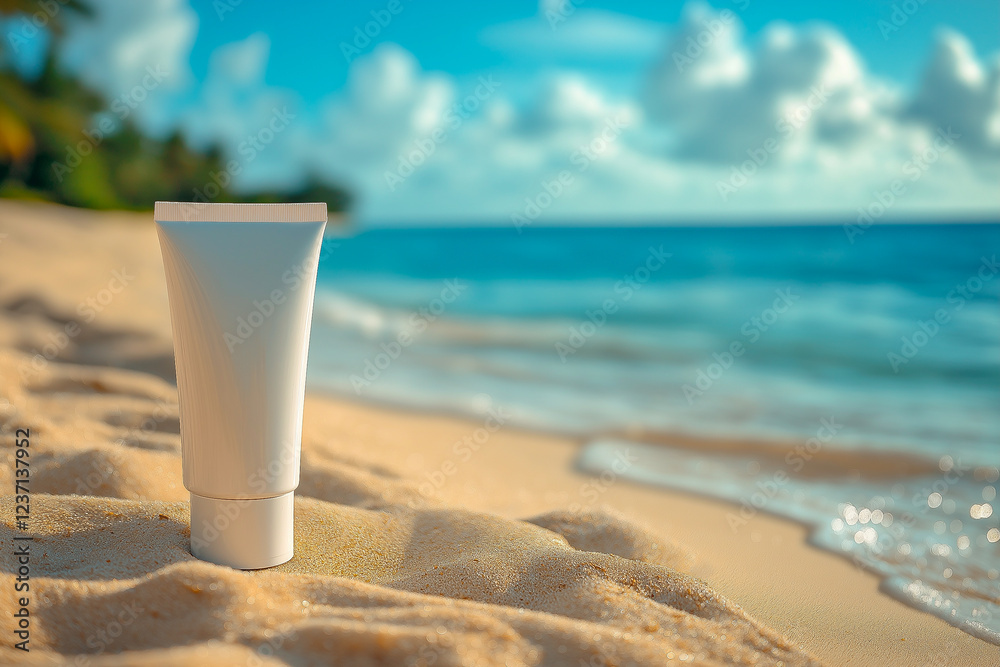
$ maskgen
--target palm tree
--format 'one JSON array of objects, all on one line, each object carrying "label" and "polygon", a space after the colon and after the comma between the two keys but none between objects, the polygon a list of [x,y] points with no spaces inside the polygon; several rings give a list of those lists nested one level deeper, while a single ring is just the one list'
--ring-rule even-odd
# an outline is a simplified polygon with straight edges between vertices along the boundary
[{"label": "palm tree", "polygon": [[[0,71],[0,183],[12,176],[20,176],[28,167],[46,137],[70,139],[82,125],[81,118],[63,105],[56,105],[42,96],[40,90],[8,71]],[[25,24],[35,27],[40,23],[52,36],[40,85],[52,85],[56,76],[51,64],[54,42],[64,33],[63,19],[66,11],[85,16],[91,15],[90,9],[76,0],[52,4],[52,9],[45,9],[32,0],[0,0],[0,16],[22,16]],[[0,44],[0,62],[7,57],[8,43],[4,42]]]},{"label": "palm tree", "polygon": [[[27,80],[11,70],[0,69],[0,196],[46,199],[65,204],[93,208],[121,208],[148,209],[156,199],[185,201],[195,198],[196,189],[204,189],[213,174],[222,170],[223,154],[216,146],[202,153],[191,150],[178,132],[162,141],[143,136],[130,119],[118,124],[113,133],[101,133],[95,141],[95,117],[105,109],[105,100],[62,71],[56,64],[57,43],[63,34],[66,11],[86,16],[92,15],[88,6],[74,0],[53,2],[51,13],[34,0],[0,0],[0,16],[21,14],[27,17],[41,13],[51,37],[39,76]],[[327,201],[332,211],[345,209],[350,199],[347,191],[311,178],[298,192],[264,192],[240,196],[241,201]],[[223,189],[215,201],[232,201],[234,194]],[[0,66],[3,62],[5,44],[0,44]]]}]

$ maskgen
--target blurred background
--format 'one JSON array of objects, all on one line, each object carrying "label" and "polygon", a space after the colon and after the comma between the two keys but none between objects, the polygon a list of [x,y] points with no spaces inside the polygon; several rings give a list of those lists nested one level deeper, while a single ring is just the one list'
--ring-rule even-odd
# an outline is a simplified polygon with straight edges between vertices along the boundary
[{"label": "blurred background", "polygon": [[[574,176],[565,194],[544,208],[545,222],[689,222],[694,219],[782,221],[855,217],[877,188],[902,175],[909,187],[885,218],[989,218],[1000,206],[994,189],[1000,140],[996,58],[1000,8],[989,0],[955,3],[849,1],[802,7],[800,3],[748,0],[701,3],[512,2],[480,8],[457,2],[301,2],[276,12],[250,0],[119,2],[108,0],[3,0],[3,116],[0,128],[3,192],[6,196],[39,196],[79,206],[144,208],[154,197],[188,199],[233,159],[227,196],[288,198],[313,188],[330,188],[326,196],[337,209],[349,206],[359,222],[508,222],[550,180],[566,169]],[[904,164],[950,127],[949,154],[904,172]],[[605,141],[574,161],[574,153],[605,133]]]},{"label": "blurred background", "polygon": [[885,590],[983,638],[1000,643],[1000,513],[994,516],[1000,439],[1000,59],[1000,5],[993,0],[800,3],[754,0],[689,3],[548,1],[486,4],[408,0],[269,5],[253,0],[0,0],[0,196],[103,209],[151,209],[152,201],[324,201],[340,215],[323,249],[308,379],[314,389],[411,408],[474,415],[501,409],[513,425],[573,434],[583,442],[578,465],[597,474],[628,451],[627,478],[711,495],[809,523],[816,543],[886,576]]}]

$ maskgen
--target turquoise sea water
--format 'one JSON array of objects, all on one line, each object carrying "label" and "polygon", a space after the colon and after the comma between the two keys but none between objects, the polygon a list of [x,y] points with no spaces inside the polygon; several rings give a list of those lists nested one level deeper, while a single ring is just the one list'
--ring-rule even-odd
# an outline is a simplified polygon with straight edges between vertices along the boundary
[{"label": "turquoise sea water", "polygon": [[[628,478],[725,498],[747,513],[763,509],[813,526],[813,542],[884,575],[884,590],[988,640],[1000,643],[1000,513],[997,498],[1000,437],[1000,225],[878,225],[852,237],[841,226],[654,228],[470,228],[373,230],[327,241],[320,270],[310,357],[310,383],[325,390],[399,405],[475,415],[489,405],[501,406],[517,425],[576,434],[587,440],[578,465],[598,475],[625,449],[635,463],[620,473]],[[778,443],[777,454],[710,455],[653,444],[663,433]],[[908,477],[885,477],[866,464],[887,453],[929,462]],[[823,464],[832,452],[850,463],[831,472]],[[733,531],[741,530],[736,510]]]}]

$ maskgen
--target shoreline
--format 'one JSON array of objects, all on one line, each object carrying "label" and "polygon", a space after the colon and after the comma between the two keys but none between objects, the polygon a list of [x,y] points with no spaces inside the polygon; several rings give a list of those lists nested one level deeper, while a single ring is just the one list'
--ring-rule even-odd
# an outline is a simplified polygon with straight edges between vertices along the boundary
[{"label": "shoreline", "polygon": [[[638,430],[605,430],[588,433],[575,433],[539,426],[514,425],[507,427],[531,433],[576,441],[581,446],[600,440],[618,440],[728,458],[742,456],[753,456],[769,463],[776,462],[802,441],[789,436],[770,439],[760,436],[743,438],[702,434],[691,431],[670,432]],[[896,451],[890,448],[871,448],[860,451],[849,449],[829,451],[824,449],[812,454],[801,471],[789,473],[790,476],[804,479],[847,476],[864,468],[863,473],[869,479],[895,478],[900,476],[913,477],[940,472],[938,462],[921,454]],[[321,386],[311,388],[307,383],[307,393],[334,401],[366,406],[391,412],[420,415],[428,413],[459,420],[474,420],[474,415],[460,410],[422,408],[388,400],[340,393]]]},{"label": "shoreline", "polygon": [[[994,654],[997,647],[952,625],[934,615],[901,602],[882,590],[884,576],[856,565],[849,556],[834,553],[813,544],[810,536],[814,526],[764,508],[735,534],[725,519],[739,505],[718,497],[622,478],[601,492],[601,505],[626,515],[665,534],[694,552],[690,571],[736,601],[753,616],[785,634],[828,664],[935,664],[934,657],[980,659]],[[457,481],[437,489],[444,502],[516,517],[528,516],[540,501],[558,505],[573,500],[565,488],[581,489],[595,479],[577,468],[575,457],[583,443],[577,438],[506,426],[502,434],[524,443],[496,456],[508,462],[481,462],[467,467],[463,473],[474,480],[475,493],[455,488]],[[363,414],[373,423],[395,418],[408,420],[408,431],[420,423],[475,429],[479,423],[467,417],[423,413],[313,392],[307,395],[307,413],[311,401],[351,414],[354,419]],[[538,440],[540,446],[551,447],[559,465],[543,466],[557,475],[534,474],[530,478],[530,492],[522,488],[518,501],[488,502],[480,489],[504,487],[491,470],[506,470],[510,460],[529,456]],[[447,442],[437,447],[441,461],[426,468],[423,474],[432,473],[450,458]],[[797,586],[807,587],[817,585],[823,596],[811,592],[807,601]],[[399,458],[400,451],[378,457],[387,463]],[[794,566],[795,576],[786,580],[782,568]],[[758,589],[755,581],[769,581],[771,591]],[[716,554],[739,554],[727,563]],[[667,520],[659,516],[659,509],[671,509]],[[861,657],[861,645],[869,652],[870,661]],[[854,636],[858,644],[852,647],[844,638]],[[750,555],[750,562],[739,562]]]},{"label": "shoreline", "polygon": [[[998,649],[926,613],[906,606],[880,591],[881,578],[807,542],[810,527],[763,511],[734,533],[724,519],[736,504],[659,487],[618,480],[597,492],[598,501],[581,509],[623,515],[691,556],[690,573],[804,650],[828,664],[929,664],[936,656],[957,663],[984,664]],[[130,284],[48,360],[46,371],[65,370],[65,363],[86,363],[95,369],[112,366],[153,374],[134,381],[162,393],[172,371],[168,316],[158,249],[150,215],[77,211],[49,205],[2,201],[0,207],[0,230],[9,235],[0,242],[2,256],[19,258],[0,267],[0,348],[12,358],[43,348],[53,333],[80,315],[76,304],[106,288],[112,271],[126,268]],[[303,456],[316,470],[325,466],[343,473],[338,489],[325,488],[330,479],[304,469],[302,497],[354,492],[420,494],[419,485],[440,473],[447,482],[435,487],[435,503],[512,518],[535,517],[578,503],[595,478],[576,469],[575,457],[586,440],[506,426],[492,433],[467,461],[454,453],[454,444],[483,426],[470,417],[426,413],[308,390],[303,440],[316,445]],[[90,394],[51,381],[44,391],[17,387],[36,406],[72,405]],[[146,442],[142,460],[173,467],[171,444],[176,438],[172,423]],[[91,438],[95,444],[110,430],[95,427],[92,433],[74,431],[63,434],[66,450],[83,456]],[[164,491],[182,500],[184,488]],[[44,424],[56,415],[34,415]],[[120,491],[131,488],[122,479]],[[119,420],[137,419],[128,413]]]},{"label": "shoreline", "polygon": [[[542,429],[516,425],[503,425],[505,430],[569,441],[576,447],[577,455],[573,457],[572,472],[594,479],[597,475],[581,464],[579,454],[590,444],[607,439],[627,444],[650,445],[679,453],[699,453],[724,459],[751,457],[767,465],[792,448],[796,441],[717,438],[687,433],[608,431],[586,435],[561,432],[555,429]],[[807,480],[820,478],[833,479],[859,473],[867,480],[899,479],[889,473],[892,466],[902,460],[904,476],[918,478],[941,472],[937,462],[923,456],[885,449],[860,452],[820,450],[799,473],[788,472],[788,478]],[[824,554],[839,559],[876,578],[879,593],[911,610],[928,615],[988,644],[1000,647],[1000,643],[994,633],[967,620],[955,623],[915,604],[889,583],[893,577],[845,552],[824,546],[815,533],[822,526],[814,521],[795,517],[776,509],[768,502],[761,506],[753,505],[751,511],[802,528],[804,544]],[[474,424],[475,416],[456,410],[427,410],[386,400],[351,396],[323,388],[308,391],[319,399],[365,407],[389,414],[403,414],[411,416],[429,415]],[[620,481],[646,489],[653,493],[665,491],[727,506],[730,517],[747,523],[742,511],[744,506],[725,496],[643,479],[623,477]],[[762,466],[761,475],[786,468]]]}]

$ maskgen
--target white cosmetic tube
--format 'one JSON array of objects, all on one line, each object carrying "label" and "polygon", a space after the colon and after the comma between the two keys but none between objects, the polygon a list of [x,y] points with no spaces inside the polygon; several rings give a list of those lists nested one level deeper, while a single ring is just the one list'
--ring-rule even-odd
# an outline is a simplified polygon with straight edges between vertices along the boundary
[{"label": "white cosmetic tube", "polygon": [[184,485],[191,493],[191,551],[200,559],[241,569],[265,568],[285,562],[293,556],[293,493],[299,481],[302,422],[307,356],[318,262],[327,218],[326,204],[207,204],[156,202],[154,215],[164,264],[173,333],[179,400]]}]

